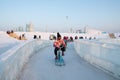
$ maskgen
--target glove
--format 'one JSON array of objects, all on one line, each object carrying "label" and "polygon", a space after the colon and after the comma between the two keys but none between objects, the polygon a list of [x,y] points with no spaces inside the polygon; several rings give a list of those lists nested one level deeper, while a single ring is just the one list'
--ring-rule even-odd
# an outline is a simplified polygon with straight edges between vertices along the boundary
[{"label": "glove", "polygon": [[63,47],[63,44],[61,44],[60,47]]}]

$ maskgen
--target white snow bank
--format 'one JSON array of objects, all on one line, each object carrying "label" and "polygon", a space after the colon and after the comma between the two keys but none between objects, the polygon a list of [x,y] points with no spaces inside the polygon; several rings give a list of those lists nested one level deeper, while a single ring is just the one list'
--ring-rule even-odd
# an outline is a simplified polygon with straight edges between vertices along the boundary
[{"label": "white snow bank", "polygon": [[[73,37],[74,40],[76,35],[77,36],[79,37],[77,38],[82,37],[85,39],[85,38],[90,39],[88,38],[95,39],[93,38],[99,39],[103,38],[102,39],[110,38],[108,34],[88,34],[80,33],[82,34],[78,33],[60,33],[62,37],[66,36],[71,37]],[[50,35],[52,34],[56,36],[57,36],[57,33],[47,32],[14,32],[17,33],[20,37],[20,35],[25,34],[26,39],[33,39],[34,35],[38,36],[37,37],[38,39],[40,35],[41,37],[41,39],[45,40],[49,40]]]},{"label": "white snow bank", "polygon": [[116,38],[118,39],[100,39],[99,42],[106,43],[114,44],[119,45],[120,45],[120,38]]},{"label": "white snow bank", "polygon": [[81,40],[78,40],[74,42],[75,49],[76,51],[79,55],[79,56],[83,58],[89,62],[93,65],[101,69],[115,77],[119,78],[120,80],[120,61],[119,63],[120,59],[120,53],[119,55],[120,51],[120,44],[109,43],[93,41],[91,40],[92,41],[88,40],[90,41],[86,40],[87,41],[83,40],[85,41]]},{"label": "white snow bank", "polygon": [[0,31],[0,55],[6,51],[10,49],[15,46],[20,45],[18,44],[22,43],[26,41],[22,40],[21,41],[11,37],[10,36],[5,33],[7,32]]},{"label": "white snow bank", "polygon": [[19,75],[20,72],[22,68],[25,63],[26,62],[27,62],[30,56],[38,51],[40,51],[40,49],[45,47],[51,44],[49,43],[51,42],[40,40],[30,40],[32,41],[28,41],[22,44],[16,46],[12,48],[6,52],[0,55],[0,80],[16,80],[18,75]]}]

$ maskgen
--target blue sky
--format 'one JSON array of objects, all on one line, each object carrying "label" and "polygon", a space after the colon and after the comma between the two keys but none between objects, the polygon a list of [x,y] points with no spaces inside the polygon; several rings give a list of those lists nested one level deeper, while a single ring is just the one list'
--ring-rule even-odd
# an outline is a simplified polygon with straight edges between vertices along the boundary
[{"label": "blue sky", "polygon": [[[35,30],[44,31],[50,31],[54,32],[57,31],[62,32],[66,32],[72,28],[73,29],[82,29],[86,26],[88,26],[88,28],[91,28],[105,31],[110,32],[120,32],[120,0],[0,0],[0,29],[9,29],[14,27],[18,27],[20,26],[25,27],[28,23],[32,22],[33,25]],[[8,28],[9,27],[11,28]]]}]

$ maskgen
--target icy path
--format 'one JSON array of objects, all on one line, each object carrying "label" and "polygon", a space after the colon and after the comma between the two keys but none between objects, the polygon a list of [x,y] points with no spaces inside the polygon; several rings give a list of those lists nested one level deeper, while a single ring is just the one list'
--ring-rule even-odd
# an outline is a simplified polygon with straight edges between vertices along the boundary
[{"label": "icy path", "polygon": [[108,75],[102,71],[92,66],[80,58],[76,53],[73,48],[73,44],[69,44],[68,48],[65,54],[64,59],[66,63],[66,65],[61,67],[59,66],[55,66],[54,61],[54,56],[53,52],[54,48],[51,46],[41,50],[39,51],[41,52],[35,53],[35,55],[31,57],[30,61],[28,63],[25,67],[21,75],[20,80],[118,80]]}]

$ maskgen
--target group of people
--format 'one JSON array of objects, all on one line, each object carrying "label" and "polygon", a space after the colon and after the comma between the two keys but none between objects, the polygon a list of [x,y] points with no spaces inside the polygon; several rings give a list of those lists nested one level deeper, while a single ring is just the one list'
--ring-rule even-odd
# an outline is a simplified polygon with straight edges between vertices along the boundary
[{"label": "group of people", "polygon": [[64,56],[64,53],[66,49],[66,43],[68,43],[64,41],[61,36],[59,32],[57,34],[57,38],[54,42],[53,45],[55,48],[54,49],[55,59],[58,59],[57,54],[57,52],[60,48],[62,52],[62,56]]},{"label": "group of people", "polygon": [[25,36],[25,33],[19,36],[20,35],[16,34],[13,30],[5,32],[11,37],[15,38],[19,40],[27,40]]}]

